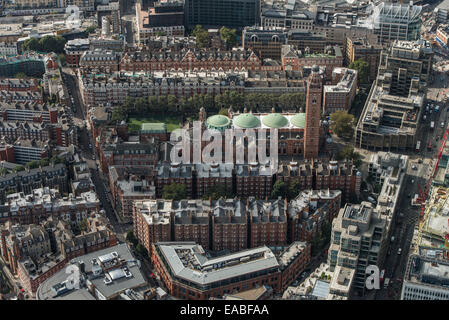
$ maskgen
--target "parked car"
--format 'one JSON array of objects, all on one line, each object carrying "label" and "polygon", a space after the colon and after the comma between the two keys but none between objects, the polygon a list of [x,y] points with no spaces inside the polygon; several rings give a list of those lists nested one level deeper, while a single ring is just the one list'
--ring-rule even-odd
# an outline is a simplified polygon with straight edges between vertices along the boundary
[{"label": "parked car", "polygon": [[401,255],[402,251],[402,248],[399,248],[397,254],[400,255]]}]

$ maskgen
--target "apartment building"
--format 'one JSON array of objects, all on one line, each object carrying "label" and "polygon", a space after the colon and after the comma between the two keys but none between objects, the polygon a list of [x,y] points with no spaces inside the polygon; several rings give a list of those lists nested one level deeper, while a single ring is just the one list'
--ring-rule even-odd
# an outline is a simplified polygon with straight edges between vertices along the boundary
[{"label": "apartment building", "polygon": [[119,71],[120,54],[114,51],[110,50],[97,49],[93,50],[85,51],[81,56],[79,61],[80,73],[89,73],[93,72],[102,73],[108,73],[115,72]]},{"label": "apartment building", "polygon": [[79,64],[81,57],[84,53],[90,49],[90,40],[88,39],[73,39],[75,40],[70,40],[66,42],[64,49],[66,58],[66,64],[70,67],[79,67]]},{"label": "apartment building", "polygon": [[250,49],[256,53],[261,59],[268,59],[281,60],[281,50],[283,45],[286,44],[287,38],[287,34],[282,31],[282,29],[269,28],[257,27],[246,27],[243,29],[242,40],[242,46],[245,50]]},{"label": "apartment building", "polygon": [[0,160],[5,161],[12,162],[23,165],[31,161],[40,160],[49,156],[50,152],[48,140],[46,141],[40,141],[35,139],[29,140],[19,138],[15,140],[4,139],[0,140]]},{"label": "apartment building", "polygon": [[258,199],[264,199],[271,196],[271,192],[273,183],[273,178],[269,166],[264,165],[256,163],[252,163],[250,164],[239,164],[235,165],[235,183],[236,195],[243,198],[250,197],[254,197]]},{"label": "apartment building", "polygon": [[335,68],[343,66],[343,56],[341,48],[338,46],[327,46],[322,53],[314,53],[310,51],[310,48],[306,48],[303,52],[297,49],[292,45],[289,44],[282,46],[281,58],[282,66],[282,70],[303,70],[304,67],[316,65],[325,67],[325,81],[331,81],[333,69]]},{"label": "apartment building", "polygon": [[57,189],[61,194],[68,192],[68,174],[66,166],[63,164],[51,164],[53,165],[32,169],[24,169],[26,170],[0,176],[0,202],[5,203],[7,194],[12,192],[16,193],[21,192],[25,194],[31,194],[32,190],[47,187],[51,189]]},{"label": "apartment building", "polygon": [[0,42],[0,54],[1,56],[6,55],[6,56],[13,55],[17,55],[18,53],[17,49],[17,45],[16,43]]},{"label": "apartment building", "polygon": [[208,195],[208,190],[209,192],[214,185],[219,185],[223,187],[224,192],[232,193],[233,189],[233,170],[234,166],[231,164],[223,163],[217,164],[196,164],[195,167],[196,187],[195,198],[202,198]]},{"label": "apartment building", "polygon": [[320,232],[324,223],[331,224],[334,218],[337,216],[340,209],[342,192],[338,190],[328,190],[309,190],[303,191],[295,198],[289,202],[287,207],[288,223],[288,229],[287,236],[289,242],[298,241],[305,241],[310,242],[314,236]]},{"label": "apartment building", "polygon": [[57,217],[67,222],[72,222],[79,223],[82,219],[87,218],[88,212],[98,212],[100,204],[96,194],[93,191],[80,194],[77,198],[71,194],[67,197],[62,197],[57,190],[44,187],[45,188],[34,189],[31,194],[25,194],[22,192],[7,195],[7,200],[4,204],[0,206],[0,211],[2,215],[0,222],[10,221],[21,224],[36,224],[50,216]]},{"label": "apartment building", "polygon": [[156,189],[154,183],[154,176],[148,176],[148,173],[153,173],[153,171],[147,167],[141,168],[131,167],[128,171],[128,166],[111,166],[109,169],[109,176],[113,206],[120,211],[123,216],[132,216],[133,202],[137,200],[141,200],[154,199],[156,195]]},{"label": "apartment building", "polygon": [[384,262],[386,252],[386,248],[389,240],[386,233],[387,222],[386,218],[381,216],[367,201],[360,204],[347,204],[340,211],[337,217],[332,223],[332,227],[331,244],[328,253],[328,262],[332,272],[338,266],[355,270],[353,282],[353,288],[362,292],[365,290],[366,268],[369,265],[375,265],[381,268]]},{"label": "apartment building", "polygon": [[167,200],[138,200],[133,203],[133,219],[134,235],[145,248],[150,255],[152,251],[152,244],[161,241],[170,241],[172,236],[171,225],[170,223],[171,219],[171,201]]},{"label": "apartment building", "polygon": [[257,200],[253,197],[248,198],[249,234],[249,247],[252,248],[264,245],[269,247],[278,246],[283,246],[287,245],[287,199],[269,200]]},{"label": "apartment building", "polygon": [[3,121],[21,121],[54,123],[58,123],[58,111],[62,111],[64,107],[61,105],[51,105],[47,103],[42,104],[38,103],[17,103],[13,104],[0,102],[0,111]]},{"label": "apartment building", "polygon": [[259,70],[263,62],[254,51],[250,49],[237,48],[227,51],[213,48],[204,50],[196,49],[186,49],[178,51],[164,50],[165,49],[142,51],[126,51],[123,55],[120,62],[120,71],[129,72],[149,72],[170,70],[173,71],[201,71],[217,71],[221,69],[224,71]]}]

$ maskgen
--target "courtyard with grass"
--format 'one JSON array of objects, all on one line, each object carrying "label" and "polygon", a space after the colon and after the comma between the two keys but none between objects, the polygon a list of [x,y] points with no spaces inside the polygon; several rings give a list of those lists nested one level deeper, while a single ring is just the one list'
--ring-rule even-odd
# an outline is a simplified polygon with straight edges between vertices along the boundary
[{"label": "courtyard with grass", "polygon": [[133,115],[134,116],[129,116],[128,121],[128,130],[133,132],[137,132],[141,130],[142,123],[165,123],[167,128],[167,132],[171,132],[176,129],[180,128],[179,123],[179,117],[172,115],[145,115],[140,117]]}]

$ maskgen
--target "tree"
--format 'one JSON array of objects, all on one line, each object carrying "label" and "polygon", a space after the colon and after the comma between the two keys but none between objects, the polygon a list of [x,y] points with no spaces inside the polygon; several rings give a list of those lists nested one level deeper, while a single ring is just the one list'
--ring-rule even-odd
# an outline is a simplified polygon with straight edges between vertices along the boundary
[{"label": "tree", "polygon": [[229,112],[228,114],[228,109],[224,108],[223,108],[217,113],[220,115],[228,116]]},{"label": "tree", "polygon": [[46,52],[64,53],[64,47],[66,43],[66,39],[60,36],[53,36],[47,35],[49,36],[45,36],[39,40],[39,51]]},{"label": "tree", "polygon": [[165,36],[168,34],[166,32],[162,31],[158,31],[154,34],[157,36]]},{"label": "tree", "polygon": [[193,31],[192,34],[195,36],[197,45],[198,47],[203,48],[208,46],[210,41],[209,36],[209,34],[207,30],[203,29],[201,25],[197,25]]},{"label": "tree", "polygon": [[232,30],[224,26],[219,30],[220,38],[221,40],[225,42],[227,48],[229,48],[234,47],[237,42],[236,30],[234,29],[232,29]]},{"label": "tree", "polygon": [[287,189],[286,184],[285,182],[281,180],[277,180],[273,186],[271,197],[272,199],[276,199],[280,197],[285,198],[287,195]]},{"label": "tree", "polygon": [[129,96],[127,96],[122,106],[125,113],[128,113],[134,110],[135,106],[135,99]]},{"label": "tree", "polygon": [[112,112],[111,120],[115,122],[118,121],[124,120],[126,116],[125,111],[124,111],[122,106],[118,106],[114,108]]},{"label": "tree", "polygon": [[182,184],[173,183],[169,185],[165,185],[163,188],[163,198],[167,199],[178,200],[185,199],[186,197],[186,185]]},{"label": "tree", "polygon": [[292,199],[296,197],[297,197],[301,190],[301,185],[299,181],[300,180],[291,180],[288,186],[288,199]]},{"label": "tree", "polygon": [[213,200],[217,200],[221,198],[225,198],[225,199],[229,198],[233,198],[233,194],[227,190],[223,184],[217,184],[213,186],[207,189],[207,190],[203,197],[205,200],[210,198]]},{"label": "tree", "polygon": [[19,72],[15,74],[14,77],[14,78],[23,79],[27,77],[27,76],[26,74],[22,72]]},{"label": "tree", "polygon": [[359,59],[349,64],[349,68],[351,69],[355,69],[358,73],[358,82],[361,83],[368,83],[369,75],[370,70],[369,65],[366,61],[362,59]]},{"label": "tree", "polygon": [[134,235],[133,231],[131,230],[127,233],[126,240],[130,242],[135,246],[136,246],[138,242]]},{"label": "tree", "polygon": [[22,46],[24,52],[25,51],[40,51],[40,48],[39,39],[35,38],[31,38],[26,40],[25,40]]},{"label": "tree", "polygon": [[350,114],[349,114],[345,111],[340,110],[332,114],[331,114],[330,118],[332,122],[331,127],[332,130],[336,133],[338,137],[343,137],[349,139],[353,136],[354,130],[353,125],[354,127],[354,116]]},{"label": "tree", "polygon": [[176,111],[177,105],[177,101],[176,96],[175,96],[171,94],[167,96],[167,108],[168,112],[173,113],[177,112]]},{"label": "tree", "polygon": [[148,253],[145,247],[139,243],[138,243],[136,247],[136,251],[141,255],[145,257],[149,256],[148,255]]},{"label": "tree", "polygon": [[337,154],[337,159],[341,160],[345,159],[352,160],[356,166],[360,166],[362,161],[361,160],[361,154],[359,153],[354,151],[354,147],[350,146],[348,146],[343,149]]},{"label": "tree", "polygon": [[78,225],[79,230],[82,232],[86,232],[88,228],[87,220],[85,219],[83,219]]},{"label": "tree", "polygon": [[97,27],[93,25],[88,27],[87,27],[85,31],[87,34],[91,34],[94,33],[97,28],[95,28]]},{"label": "tree", "polygon": [[65,54],[61,53],[57,55],[59,56],[58,57],[61,63],[61,65],[65,65],[66,59],[66,58]]},{"label": "tree", "polygon": [[145,97],[141,97],[136,99],[135,104],[136,112],[140,114],[144,113],[147,111],[148,103],[147,99],[143,98]]}]

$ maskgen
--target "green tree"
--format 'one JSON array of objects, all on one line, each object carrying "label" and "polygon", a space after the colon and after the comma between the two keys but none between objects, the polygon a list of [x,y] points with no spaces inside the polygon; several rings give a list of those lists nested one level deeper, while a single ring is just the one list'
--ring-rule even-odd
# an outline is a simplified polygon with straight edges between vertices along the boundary
[{"label": "green tree", "polygon": [[125,113],[131,113],[129,112],[134,111],[135,105],[135,99],[129,96],[128,95],[125,99],[124,103],[123,103],[122,107]]},{"label": "green tree", "polygon": [[173,113],[175,113],[176,112],[177,102],[176,96],[170,94],[170,95],[167,96],[167,108],[168,112]]},{"label": "green tree", "polygon": [[135,236],[132,230],[128,231],[126,239],[126,240],[130,242],[135,246],[137,245],[138,241],[135,237]]},{"label": "green tree", "polygon": [[61,63],[61,65],[65,65],[66,59],[66,58],[65,54],[61,53],[57,55],[59,56],[58,57]]},{"label": "green tree", "polygon": [[97,28],[97,27],[93,25],[88,27],[87,27],[85,31],[87,34],[91,34],[94,33]]},{"label": "green tree", "polygon": [[346,159],[351,160],[353,161],[356,166],[360,166],[362,161],[361,160],[361,154],[359,153],[354,151],[354,147],[350,146],[348,146],[343,149],[337,154],[337,159],[340,160]]},{"label": "green tree", "polygon": [[9,173],[8,169],[2,167],[1,169],[0,167],[0,175],[8,174]]},{"label": "green tree", "polygon": [[88,227],[87,220],[85,219],[83,219],[78,225],[79,230],[82,232],[86,232]]},{"label": "green tree", "polygon": [[15,74],[14,77],[14,78],[23,79],[27,77],[26,74],[22,72],[19,72]]},{"label": "green tree", "polygon": [[341,111],[341,110],[331,114],[330,118],[332,122],[331,127],[332,130],[336,133],[338,137],[341,137],[349,139],[353,136],[354,130],[354,116],[351,114],[349,114],[345,111]]},{"label": "green tree", "polygon": [[195,36],[197,45],[198,47],[203,48],[209,46],[210,41],[209,34],[207,30],[203,29],[201,25],[197,25],[193,31],[192,34]]},{"label": "green tree", "polygon": [[211,198],[213,200],[217,200],[221,198],[225,198],[225,199],[229,198],[233,198],[233,196],[232,192],[228,191],[223,184],[217,184],[207,189],[206,193],[204,194],[203,199],[207,199]]},{"label": "green tree", "polygon": [[359,59],[349,64],[349,68],[352,69],[356,70],[358,73],[358,82],[363,84],[368,83],[370,70],[369,65],[366,61],[362,59]]},{"label": "green tree", "polygon": [[122,106],[118,106],[113,109],[111,117],[111,120],[115,122],[118,121],[124,120],[126,118],[126,114],[123,107]]},{"label": "green tree", "polygon": [[220,115],[228,116],[228,109],[224,108],[223,108],[217,113]]},{"label": "green tree", "polygon": [[64,53],[64,47],[66,43],[66,39],[60,36],[52,36],[48,35],[46,36],[45,36],[39,40],[39,51],[46,52]]},{"label": "green tree", "polygon": [[285,182],[281,180],[277,180],[273,186],[272,192],[271,193],[271,197],[272,199],[276,199],[279,197],[285,198],[287,195],[287,187]]},{"label": "green tree", "polygon": [[23,51],[40,51],[40,48],[39,39],[35,38],[32,38],[25,40],[22,46]]},{"label": "green tree", "polygon": [[33,161],[31,161],[27,163],[26,164],[25,166],[30,169],[34,169],[39,167],[39,162],[35,160]]},{"label": "green tree", "polygon": [[232,29],[232,30],[224,26],[219,30],[220,38],[221,40],[225,42],[227,48],[230,48],[235,46],[237,42],[236,30],[234,29]]},{"label": "green tree", "polygon": [[297,197],[301,190],[301,185],[299,181],[300,180],[294,180],[290,181],[289,185],[288,186],[288,197],[289,199],[293,199],[296,197]]},{"label": "green tree", "polygon": [[163,198],[167,199],[180,200],[185,199],[186,197],[186,185],[182,184],[173,183],[169,185],[165,185],[163,188]]},{"label": "green tree", "polygon": [[[155,112],[159,112],[161,108],[160,107],[158,97],[154,96],[149,96],[148,98],[148,102],[146,105],[146,110],[148,113]],[[136,106],[137,110],[139,110],[138,103],[136,100]]]},{"label": "green tree", "polygon": [[[145,113],[147,110],[148,104],[149,106],[148,100],[143,97],[141,97],[136,99],[135,104],[136,112],[140,114]],[[154,98],[153,96],[152,98]]]},{"label": "green tree", "polygon": [[141,255],[145,257],[149,256],[148,255],[148,253],[145,247],[139,243],[138,243],[136,247],[136,251]]}]

